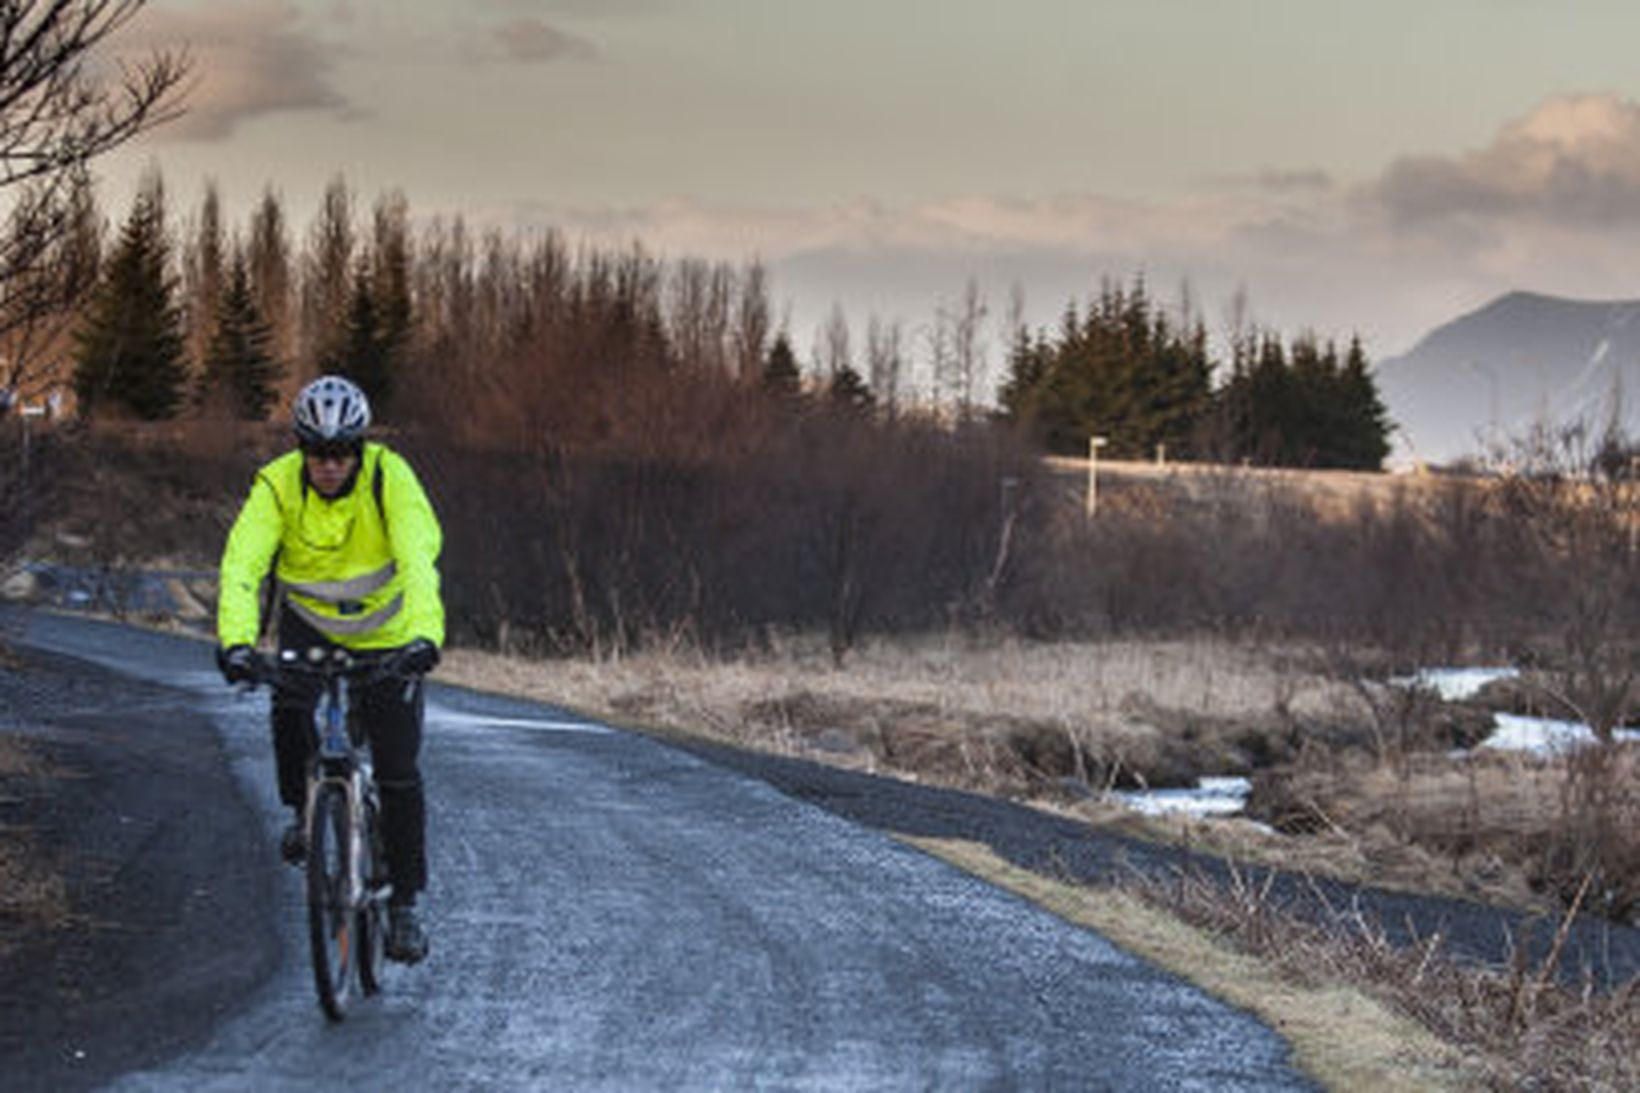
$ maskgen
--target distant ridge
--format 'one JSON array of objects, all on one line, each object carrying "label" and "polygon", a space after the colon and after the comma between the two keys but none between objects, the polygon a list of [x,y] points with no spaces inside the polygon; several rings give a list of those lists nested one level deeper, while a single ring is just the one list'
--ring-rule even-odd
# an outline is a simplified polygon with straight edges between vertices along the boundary
[{"label": "distant ridge", "polygon": [[1598,432],[1606,428],[1615,404],[1630,435],[1640,433],[1640,300],[1588,301],[1518,291],[1509,293],[1430,332],[1406,354],[1380,362],[1375,373],[1391,417],[1401,427],[1395,436],[1396,458],[1443,464],[1525,435],[1538,421],[1560,426],[1582,420]]}]

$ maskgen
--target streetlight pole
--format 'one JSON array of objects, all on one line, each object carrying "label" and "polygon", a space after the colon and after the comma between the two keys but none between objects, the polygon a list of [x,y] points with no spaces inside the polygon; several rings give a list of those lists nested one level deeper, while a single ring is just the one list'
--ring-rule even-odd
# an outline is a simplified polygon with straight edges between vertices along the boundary
[{"label": "streetlight pole", "polygon": [[1089,443],[1088,476],[1086,495],[1086,516],[1090,519],[1096,515],[1097,507],[1097,470],[1098,450],[1107,443],[1107,438],[1100,436],[1090,436]]},{"label": "streetlight pole", "polygon": [[30,471],[31,441],[31,419],[39,417],[43,417],[46,411],[43,405],[29,406],[25,404],[19,407],[22,440],[20,465],[22,489],[22,507],[23,525],[26,531],[30,525],[30,513],[32,506]]}]

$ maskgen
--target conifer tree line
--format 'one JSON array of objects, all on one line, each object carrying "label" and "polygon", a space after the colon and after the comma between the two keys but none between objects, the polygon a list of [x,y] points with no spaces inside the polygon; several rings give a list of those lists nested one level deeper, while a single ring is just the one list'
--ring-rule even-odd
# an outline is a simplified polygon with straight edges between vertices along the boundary
[{"label": "conifer tree line", "polygon": [[210,185],[197,212],[180,219],[169,211],[167,189],[157,170],[146,176],[121,225],[109,232],[94,209],[87,213],[85,237],[96,273],[77,302],[68,348],[79,412],[85,416],[158,420],[194,413],[262,420],[297,386],[322,372],[348,375],[386,410],[418,371],[482,389],[484,364],[536,352],[549,341],[556,357],[589,362],[624,378],[650,367],[701,366],[757,384],[768,368],[772,329],[764,270],[693,261],[665,263],[634,247],[627,250],[572,249],[553,231],[530,236],[472,232],[460,217],[413,231],[407,201],[398,193],[385,194],[364,212],[343,178],[332,180],[304,236],[292,229],[277,192],[266,190],[241,228],[225,224],[218,189]]},{"label": "conifer tree line", "polygon": [[1211,357],[1205,323],[1185,305],[1176,319],[1152,299],[1141,278],[1128,289],[1107,281],[1085,311],[1068,306],[1056,336],[1018,329],[1009,353],[1008,374],[998,394],[1002,414],[1037,436],[1051,452],[1085,455],[1090,436],[1103,436],[1114,458],[1147,459],[1161,451],[1176,457],[1300,467],[1379,469],[1388,451],[1389,422],[1358,337],[1341,356],[1336,344],[1305,334],[1288,345],[1274,332],[1237,332],[1232,336],[1227,369]]},{"label": "conifer tree line", "polygon": [[[641,430],[644,372],[689,368],[741,382],[791,405],[813,399],[882,421],[923,410],[960,423],[995,416],[1032,434],[1050,451],[1081,454],[1091,435],[1104,436],[1111,457],[1150,458],[1153,454],[1322,467],[1378,467],[1387,449],[1388,423],[1358,340],[1343,351],[1308,335],[1285,345],[1274,333],[1237,335],[1227,365],[1212,359],[1204,323],[1188,306],[1175,314],[1157,304],[1140,279],[1127,288],[1108,281],[1085,307],[1069,304],[1056,332],[1026,330],[1017,290],[1006,324],[1012,329],[995,409],[981,403],[991,385],[983,328],[990,311],[974,281],[927,326],[912,331],[872,316],[859,352],[840,306],[820,325],[806,365],[786,329],[776,329],[763,267],[659,260],[640,249],[571,248],[558,233],[474,233],[460,217],[412,228],[408,202],[394,191],[365,209],[342,177],[331,180],[305,233],[292,228],[276,191],[265,190],[242,226],[226,224],[217,188],[208,186],[196,211],[176,217],[158,170],[149,173],[118,228],[105,227],[94,205],[81,211],[79,245],[92,287],[78,308],[73,336],[74,388],[82,415],[156,420],[190,413],[263,420],[302,382],[325,371],[349,375],[387,410],[409,381],[436,381],[498,406],[543,404],[494,387],[518,381],[519,369],[487,370],[502,360],[546,360],[540,380],[564,387],[564,430],[608,434],[614,426],[572,418],[568,407],[629,404]],[[597,403],[590,392],[626,392]]]},{"label": "conifer tree line", "polygon": [[1377,470],[1388,453],[1389,418],[1377,391],[1360,338],[1354,336],[1341,354],[1335,341],[1322,342],[1312,334],[1301,335],[1288,346],[1272,333],[1243,338],[1234,346],[1229,379],[1217,393],[1204,436],[1234,457],[1264,465]]}]

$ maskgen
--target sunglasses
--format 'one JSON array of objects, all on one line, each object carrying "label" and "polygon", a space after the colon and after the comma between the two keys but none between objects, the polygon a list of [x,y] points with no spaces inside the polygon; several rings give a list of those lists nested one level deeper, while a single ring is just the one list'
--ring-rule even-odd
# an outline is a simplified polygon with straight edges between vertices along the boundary
[{"label": "sunglasses", "polygon": [[306,456],[321,461],[342,461],[360,456],[361,445],[347,441],[319,441],[301,444],[301,449]]}]

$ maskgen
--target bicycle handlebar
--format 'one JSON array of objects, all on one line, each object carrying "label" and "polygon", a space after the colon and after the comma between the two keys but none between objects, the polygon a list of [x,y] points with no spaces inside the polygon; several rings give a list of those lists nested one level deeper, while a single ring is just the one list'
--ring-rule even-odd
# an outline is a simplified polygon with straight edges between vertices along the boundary
[{"label": "bicycle handlebar", "polygon": [[283,678],[293,675],[306,676],[326,681],[332,678],[346,677],[355,684],[370,685],[387,679],[410,680],[419,674],[403,670],[401,650],[390,649],[377,652],[355,653],[339,647],[314,646],[305,651],[305,656],[296,650],[282,650],[276,655],[258,653],[253,657],[254,677],[245,683],[245,689],[277,684]]}]

